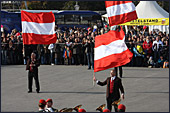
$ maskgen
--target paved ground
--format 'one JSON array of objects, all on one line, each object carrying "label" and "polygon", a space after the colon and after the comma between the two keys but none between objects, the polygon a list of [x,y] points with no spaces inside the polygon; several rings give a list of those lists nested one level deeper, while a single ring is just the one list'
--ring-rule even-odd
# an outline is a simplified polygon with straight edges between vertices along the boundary
[{"label": "paved ground", "polygon": [[[44,65],[40,66],[39,71],[39,76],[41,89],[41,93],[37,94],[35,91],[35,88],[33,88],[33,93],[27,94],[27,73],[24,65],[15,65],[11,66],[2,66],[1,69],[1,112],[32,112],[38,110],[38,102],[42,97],[43,99],[52,98],[54,101],[54,107],[60,109],[66,107],[73,107],[79,104],[83,104],[82,108],[84,108],[90,112],[95,112],[95,109],[100,105],[106,103],[105,96],[106,87],[97,86],[93,87],[92,76],[93,73],[92,70],[87,70],[87,66],[52,66]],[[126,94],[125,95],[125,100],[121,102],[127,106],[127,112],[169,112],[169,69],[147,68],[127,67],[123,67],[123,83]],[[100,72],[96,73],[96,78],[102,81],[110,74],[110,70]]]}]

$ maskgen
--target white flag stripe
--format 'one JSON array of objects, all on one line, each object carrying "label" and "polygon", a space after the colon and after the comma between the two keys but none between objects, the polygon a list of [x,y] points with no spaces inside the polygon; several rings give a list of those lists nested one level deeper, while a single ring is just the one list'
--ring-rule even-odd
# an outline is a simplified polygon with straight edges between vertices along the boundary
[{"label": "white flag stripe", "polygon": [[55,22],[51,23],[40,23],[30,22],[22,21],[22,32],[25,33],[32,33],[36,34],[49,35],[55,34],[54,27],[55,29]]},{"label": "white flag stripe", "polygon": [[[106,8],[107,12],[107,16],[110,17],[123,14],[126,13],[132,12],[135,11],[135,5],[132,3],[126,3],[124,4],[117,5],[111,6]],[[117,10],[117,9],[121,9],[122,10]]]},{"label": "white flag stripe", "polygon": [[124,41],[125,40],[117,40],[115,41],[114,41],[111,43],[107,45],[102,45],[96,48],[94,48],[95,52],[94,60],[98,60],[107,56],[114,54],[121,53],[126,50],[128,49]]}]

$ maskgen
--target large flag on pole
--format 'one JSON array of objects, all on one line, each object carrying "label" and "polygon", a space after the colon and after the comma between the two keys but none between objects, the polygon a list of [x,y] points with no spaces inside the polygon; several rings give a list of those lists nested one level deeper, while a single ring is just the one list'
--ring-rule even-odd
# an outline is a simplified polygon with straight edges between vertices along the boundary
[{"label": "large flag on pole", "polygon": [[131,2],[133,1],[105,1],[105,4],[108,17],[109,23],[110,26],[117,25],[128,22],[134,20],[135,20],[139,17],[137,17],[135,5]]},{"label": "large flag on pole", "polygon": [[57,37],[54,30],[55,26],[55,17],[53,13],[51,12],[32,13],[24,11],[21,11],[22,30],[23,43],[26,44],[48,44],[55,43],[57,38]]},{"label": "large flag on pole", "polygon": [[122,27],[120,31],[114,31],[112,30],[107,33],[103,34],[104,35],[96,36],[95,39],[95,47],[94,66],[94,72],[96,72],[108,69],[114,67],[116,67],[124,65],[130,62],[133,56],[133,55],[127,47],[124,41],[125,37],[124,30],[123,32]]}]

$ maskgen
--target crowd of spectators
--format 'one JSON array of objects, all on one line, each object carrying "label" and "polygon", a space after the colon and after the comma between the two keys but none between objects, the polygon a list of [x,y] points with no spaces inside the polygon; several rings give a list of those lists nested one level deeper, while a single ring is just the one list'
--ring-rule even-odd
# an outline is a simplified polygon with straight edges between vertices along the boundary
[{"label": "crowd of spectators", "polygon": [[[130,63],[129,62],[129,66],[141,66],[158,67],[168,67],[169,55],[169,33],[168,35],[165,31],[164,33],[160,31],[154,31],[148,32],[145,25],[145,27],[139,27],[141,26],[135,27],[133,27],[131,26],[126,34],[126,42],[128,47],[130,51],[134,54],[132,59]],[[164,66],[165,65],[167,66]]]},{"label": "crowd of spectators", "polygon": [[[94,63],[94,48],[95,38],[97,35],[101,35],[109,31],[109,27],[106,25],[102,28],[97,28],[97,26],[86,28],[88,29],[75,27],[71,28],[66,27],[62,28],[56,26],[55,29],[57,37],[56,43],[48,45],[23,45],[22,40],[22,33],[15,29],[10,33],[6,34],[1,32],[1,64],[7,65],[8,64],[26,64],[26,60],[30,57],[31,52],[35,52],[41,64],[52,65],[88,65],[88,69],[93,69]],[[126,32],[126,36],[125,41],[129,50],[133,53],[133,57],[130,63],[125,66],[140,66],[145,67],[143,66],[156,67],[168,67],[169,55],[169,36],[166,32],[156,31],[148,32],[148,28],[141,26],[128,26],[128,30]]]}]

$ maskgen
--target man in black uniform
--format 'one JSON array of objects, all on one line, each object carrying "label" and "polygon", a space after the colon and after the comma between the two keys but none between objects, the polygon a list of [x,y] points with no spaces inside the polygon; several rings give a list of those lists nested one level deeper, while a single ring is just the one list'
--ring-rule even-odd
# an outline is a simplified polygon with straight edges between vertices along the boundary
[{"label": "man in black uniform", "polygon": [[32,92],[32,87],[33,77],[35,81],[36,91],[38,94],[40,89],[38,77],[38,67],[40,66],[39,62],[36,58],[36,54],[35,53],[31,53],[31,59],[28,59],[27,61],[26,70],[29,70],[28,75],[28,89],[29,89],[28,93]]},{"label": "man in black uniform", "polygon": [[[110,77],[107,78],[104,82],[98,81],[95,77],[94,75],[94,79],[93,77],[94,81],[96,81],[97,84],[101,86],[107,85],[106,94],[107,106],[107,110],[108,108],[111,112],[112,108],[112,104],[114,101],[118,101],[120,98],[120,94],[119,89],[121,92],[121,98],[124,99],[124,89],[120,78],[116,76],[116,72],[114,68],[113,70],[110,71]],[[114,105],[115,112],[118,112],[117,105]]]}]

